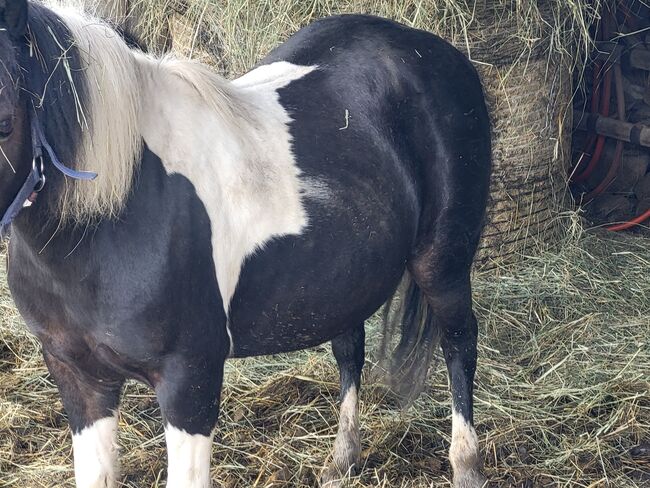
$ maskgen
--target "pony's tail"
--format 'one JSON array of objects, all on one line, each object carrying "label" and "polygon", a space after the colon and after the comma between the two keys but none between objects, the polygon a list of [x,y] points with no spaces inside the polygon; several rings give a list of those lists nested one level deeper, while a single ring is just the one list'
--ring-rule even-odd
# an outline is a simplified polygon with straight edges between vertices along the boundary
[{"label": "pony's tail", "polygon": [[434,354],[439,344],[440,335],[435,323],[433,312],[421,290],[407,271],[400,286],[393,297],[385,304],[383,316],[383,331],[379,354],[379,364],[384,369],[389,386],[399,397],[403,406],[409,406],[423,391]]}]

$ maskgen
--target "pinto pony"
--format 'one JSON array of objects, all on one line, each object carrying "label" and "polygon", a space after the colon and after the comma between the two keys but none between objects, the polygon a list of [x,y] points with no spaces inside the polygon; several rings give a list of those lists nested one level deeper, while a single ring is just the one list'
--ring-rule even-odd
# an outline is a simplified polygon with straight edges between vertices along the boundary
[{"label": "pinto pony", "polygon": [[208,488],[213,431],[218,418],[224,363],[227,359],[304,349],[329,341],[341,372],[341,415],[331,463],[321,479],[331,487],[360,466],[360,439],[357,406],[364,355],[364,321],[391,298],[405,275],[411,284],[403,296],[399,341],[391,360],[406,395],[422,387],[437,336],[440,340],[449,373],[453,404],[451,458],[456,488],[478,488],[484,484],[472,415],[472,394],[477,352],[477,325],[471,306],[470,269],[480,235],[490,177],[490,127],[479,77],[465,57],[437,36],[373,16],[352,15],[325,18],[301,30],[242,77],[230,82],[198,63],[170,58],[156,59],[130,48],[112,28],[79,12],[20,0],[0,0],[0,210],[3,232],[11,225],[8,279],[18,310],[42,343],[46,364],[60,391],[73,434],[75,474],[78,488],[116,487],[116,413],[124,380],[131,377],[154,387],[164,420],[169,461],[168,488]]}]

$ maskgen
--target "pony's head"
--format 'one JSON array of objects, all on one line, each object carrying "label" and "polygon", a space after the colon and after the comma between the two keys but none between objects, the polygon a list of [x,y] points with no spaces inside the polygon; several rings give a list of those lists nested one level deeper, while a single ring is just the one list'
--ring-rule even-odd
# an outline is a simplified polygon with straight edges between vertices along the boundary
[{"label": "pony's head", "polygon": [[4,215],[22,188],[32,168],[31,136],[27,101],[28,97],[23,89],[23,80],[20,59],[27,46],[27,27],[28,5],[26,0],[0,0],[0,215]]}]

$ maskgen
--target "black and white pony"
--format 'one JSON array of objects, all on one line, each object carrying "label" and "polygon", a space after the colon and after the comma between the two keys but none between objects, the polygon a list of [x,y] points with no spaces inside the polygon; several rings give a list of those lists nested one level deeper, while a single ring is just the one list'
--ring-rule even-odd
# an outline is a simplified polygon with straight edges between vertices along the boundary
[{"label": "black and white pony", "polygon": [[13,297],[28,326],[41,340],[47,366],[60,391],[73,433],[75,473],[78,488],[115,487],[117,478],[115,440],[120,392],[126,378],[134,378],[154,387],[164,420],[169,461],[167,487],[208,488],[213,430],[217,421],[225,359],[304,349],[330,340],[340,371],[342,404],[332,463],[324,472],[323,481],[332,485],[361,464],[357,401],[364,358],[364,321],[391,298],[405,275],[412,282],[402,299],[401,338],[391,361],[405,394],[421,388],[435,340],[439,335],[449,373],[453,404],[451,458],[455,487],[478,488],[483,484],[478,443],[472,420],[472,393],[476,359],[477,325],[471,306],[470,269],[481,229],[490,175],[490,129],[480,82],[471,64],[451,46],[434,35],[379,18],[356,15],[325,18],[301,30],[246,75],[230,83],[196,62],[153,58],[131,48],[109,27],[74,10],[53,8],[21,0],[0,0],[0,209],[4,231],[12,219],[8,276]]}]

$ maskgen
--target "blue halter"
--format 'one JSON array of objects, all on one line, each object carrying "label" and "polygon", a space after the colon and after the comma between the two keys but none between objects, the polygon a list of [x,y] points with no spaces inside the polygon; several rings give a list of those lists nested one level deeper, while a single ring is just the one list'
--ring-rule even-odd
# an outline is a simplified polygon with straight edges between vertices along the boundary
[{"label": "blue halter", "polygon": [[43,149],[45,149],[50,161],[56,169],[66,176],[78,180],[93,180],[97,177],[97,173],[82,171],[78,171],[68,168],[61,162],[52,148],[45,138],[42,128],[35,113],[31,119],[31,126],[33,161],[31,170],[21,188],[10,205],[5,212],[0,221],[0,239],[6,236],[11,223],[23,208],[30,206],[35,200],[38,193],[42,190],[45,185],[46,180],[44,170],[44,160]]}]

